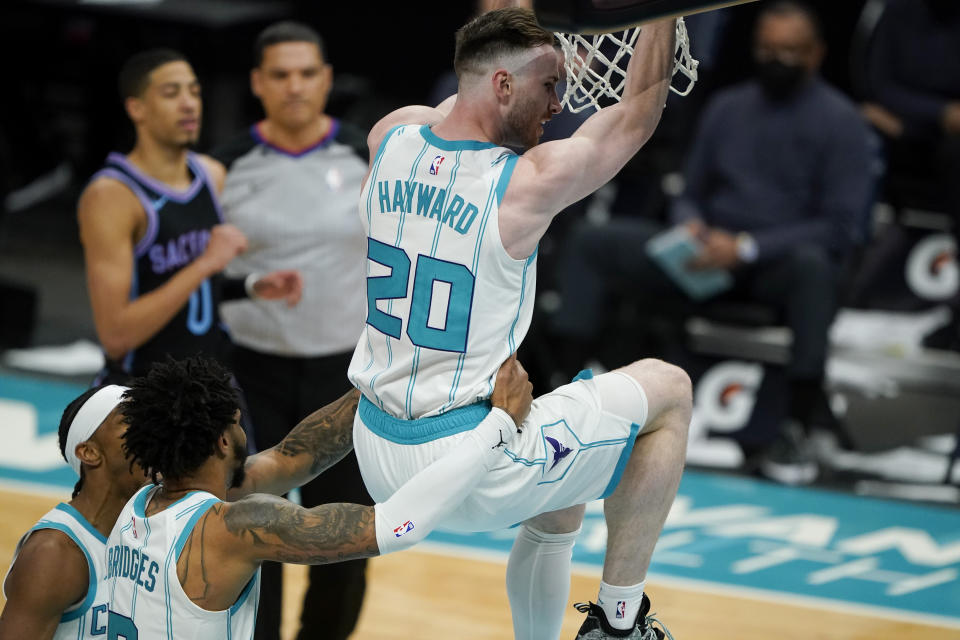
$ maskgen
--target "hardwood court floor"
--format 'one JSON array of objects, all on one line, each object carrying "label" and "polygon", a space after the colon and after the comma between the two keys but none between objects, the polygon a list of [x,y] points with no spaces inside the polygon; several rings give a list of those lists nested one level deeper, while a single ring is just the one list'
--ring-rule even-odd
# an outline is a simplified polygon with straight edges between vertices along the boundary
[{"label": "hardwood court floor", "polygon": [[[368,592],[355,640],[380,640],[398,636],[428,640],[452,638],[459,640],[498,640],[513,637],[505,590],[503,562],[451,556],[433,552],[411,551],[371,560],[368,571]],[[658,613],[663,617],[677,640],[803,640],[826,639],[861,640],[958,640],[959,630],[883,618],[719,593],[680,588],[651,581],[647,588]],[[17,540],[27,528],[62,498],[0,490],[0,563],[4,576]],[[282,639],[290,640],[295,637],[300,595],[305,587],[305,567],[289,567],[283,579],[293,597],[286,599]],[[573,575],[570,602],[594,599],[598,575]],[[570,607],[564,619],[562,638],[572,640],[583,617]]]}]

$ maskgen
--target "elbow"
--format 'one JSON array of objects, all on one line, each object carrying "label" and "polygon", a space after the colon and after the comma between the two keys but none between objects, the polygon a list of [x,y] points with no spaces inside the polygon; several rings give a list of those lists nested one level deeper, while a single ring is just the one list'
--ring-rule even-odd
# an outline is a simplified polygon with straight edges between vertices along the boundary
[{"label": "elbow", "polygon": [[122,330],[98,330],[98,338],[106,357],[110,360],[117,361],[122,359],[126,354],[134,349],[139,345],[133,340],[132,336],[126,335]]}]

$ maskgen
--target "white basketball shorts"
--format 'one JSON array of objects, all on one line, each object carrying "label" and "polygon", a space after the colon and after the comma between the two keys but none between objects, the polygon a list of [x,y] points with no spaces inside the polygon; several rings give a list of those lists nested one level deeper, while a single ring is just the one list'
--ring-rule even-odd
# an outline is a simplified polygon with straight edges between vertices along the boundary
[{"label": "white basketball shorts", "polygon": [[[620,372],[610,372],[595,377],[584,371],[575,381],[536,399],[520,433],[504,451],[502,461],[489,472],[463,503],[443,520],[440,526],[457,531],[489,531],[512,526],[542,513],[562,509],[608,496],[616,488],[635,441],[647,418],[647,399],[640,385]],[[475,426],[489,409],[475,404],[436,417],[407,421],[392,418],[363,397],[354,424],[354,447],[368,492],[378,502],[383,502],[416,473],[434,461],[463,437],[463,432]],[[603,410],[601,398],[616,398],[616,406],[630,406],[634,421]]]}]

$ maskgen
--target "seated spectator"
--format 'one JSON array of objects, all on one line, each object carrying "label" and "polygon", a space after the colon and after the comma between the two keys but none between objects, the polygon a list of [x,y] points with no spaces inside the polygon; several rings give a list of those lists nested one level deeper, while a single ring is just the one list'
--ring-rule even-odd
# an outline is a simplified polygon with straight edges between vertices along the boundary
[{"label": "seated spectator", "polygon": [[[760,456],[760,468],[772,478],[791,483],[810,482],[817,476],[817,465],[806,449],[804,436],[815,403],[821,398],[829,327],[836,312],[840,271],[852,248],[862,240],[863,222],[872,194],[869,130],[850,101],[817,75],[826,50],[816,15],[806,6],[788,0],[762,7],[756,26],[754,48],[757,70],[755,78],[720,92],[707,104],[685,166],[686,191],[672,204],[672,223],[686,226],[701,242],[702,250],[688,266],[689,270],[722,269],[732,274],[733,286],[722,296],[774,305],[794,334],[787,374],[790,385],[788,417],[773,445]],[[646,256],[645,243],[664,228],[651,220],[616,218],[604,226],[583,224],[573,234],[560,268],[562,306],[552,319],[553,330],[585,355],[592,341],[600,336],[605,287],[620,278],[628,281],[631,292],[647,302],[647,315],[658,314],[657,302],[685,299],[685,294]]]},{"label": "seated spectator", "polygon": [[[877,27],[868,60],[869,91],[873,100],[864,105],[863,113],[884,136],[888,169],[888,193],[895,205],[922,208],[942,208],[953,217],[953,235],[960,236],[960,182],[955,178],[960,172],[960,55],[960,3],[955,0],[890,0]],[[949,326],[927,338],[927,346],[960,350],[960,293],[951,301],[953,320]]]}]

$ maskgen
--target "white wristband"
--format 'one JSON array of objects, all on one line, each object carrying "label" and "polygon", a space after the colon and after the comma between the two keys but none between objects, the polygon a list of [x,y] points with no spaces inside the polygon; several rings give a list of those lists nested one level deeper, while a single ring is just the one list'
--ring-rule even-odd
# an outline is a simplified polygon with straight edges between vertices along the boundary
[{"label": "white wristband", "polygon": [[244,288],[247,295],[250,299],[258,299],[258,296],[255,291],[254,286],[260,278],[262,274],[254,272],[247,275],[244,281]]}]

